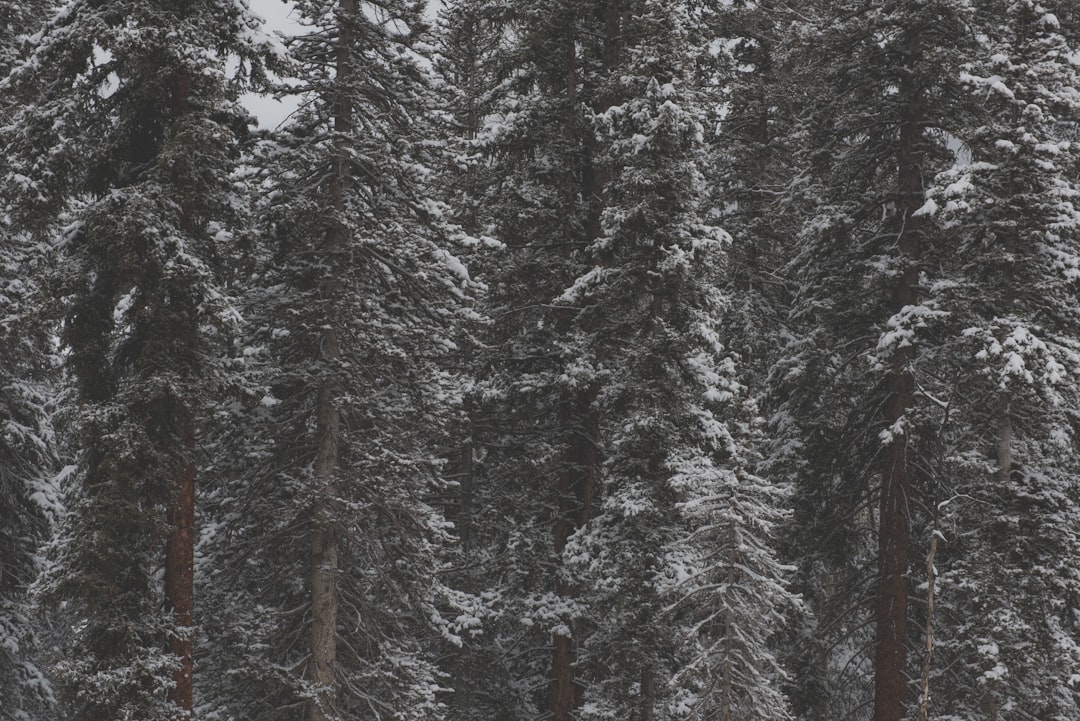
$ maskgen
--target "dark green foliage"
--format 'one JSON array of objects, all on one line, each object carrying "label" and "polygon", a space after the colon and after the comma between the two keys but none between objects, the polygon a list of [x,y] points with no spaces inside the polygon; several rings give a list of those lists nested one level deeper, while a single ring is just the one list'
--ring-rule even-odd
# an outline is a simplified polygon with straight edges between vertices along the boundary
[{"label": "dark green foliage", "polygon": [[962,67],[965,90],[978,100],[978,114],[960,136],[971,161],[939,175],[931,198],[949,238],[949,284],[943,284],[942,307],[949,310],[953,340],[946,348],[952,410],[945,432],[950,452],[939,497],[948,502],[943,519],[947,541],[939,563],[942,576],[941,668],[949,671],[935,676],[935,707],[959,719],[994,713],[1005,719],[1026,712],[1040,718],[1064,719],[1077,715],[1080,701],[1073,672],[1080,654],[1076,633],[1079,581],[1072,563],[1080,536],[1076,504],[1080,471],[1074,451],[1080,397],[1075,394],[1080,325],[1076,309],[1080,227],[1076,179],[1075,118],[1080,105],[1080,72],[1075,63],[1080,18],[1069,3],[974,3],[984,33],[974,56]]},{"label": "dark green foliage", "polygon": [[[29,588],[41,569],[40,547],[46,542],[59,511],[55,476],[58,471],[58,443],[53,420],[57,409],[56,366],[48,334],[50,320],[55,319],[55,305],[51,302],[43,274],[51,255],[49,248],[11,222],[9,196],[0,200],[0,443],[0,718],[23,719],[47,718],[54,700],[52,687],[43,672],[41,629]],[[0,9],[0,77],[5,76],[27,51],[29,36],[45,21],[46,3],[10,3]],[[12,92],[0,97],[0,119],[6,125],[17,111],[21,99]],[[8,171],[7,157],[0,160],[0,174]]]},{"label": "dark green foliage", "polygon": [[[213,502],[220,526],[206,542],[210,591],[221,635],[213,641],[208,705],[227,718],[296,718],[317,692],[334,698],[333,718],[433,718],[442,714],[443,671],[433,661],[441,647],[458,644],[467,597],[445,587],[441,578],[452,543],[449,525],[432,502],[448,495],[439,450],[460,410],[461,394],[449,369],[474,285],[453,252],[462,233],[444,217],[445,209],[429,185],[444,148],[432,138],[430,78],[419,57],[428,34],[420,2],[362,3],[356,12],[331,2],[302,2],[297,10],[311,32],[289,40],[295,79],[307,102],[288,125],[261,144],[254,159],[266,172],[257,206],[264,219],[254,275],[245,279],[251,326],[239,364],[247,367],[254,382],[244,410],[237,414],[240,458],[221,466],[228,478]],[[339,601],[334,690],[318,689],[312,678],[312,537],[318,527],[317,509],[328,509],[340,554],[333,572]],[[333,440],[336,469],[328,476],[319,472],[326,406],[339,415],[341,431]]]},{"label": "dark green foliage", "polygon": [[227,54],[252,59],[262,52],[245,35],[252,22],[241,6],[229,2],[70,4],[45,27],[32,55],[15,69],[8,86],[27,99],[4,139],[13,156],[7,181],[18,188],[16,218],[31,228],[45,229],[66,210],[62,260],[53,277],[68,305],[62,333],[80,407],[76,422],[78,473],[67,488],[67,510],[45,589],[60,610],[56,622],[73,629],[63,641],[69,650],[56,670],[70,715],[82,719],[173,718],[179,711],[164,700],[176,659],[165,652],[168,638],[179,631],[163,603],[160,577],[177,473],[194,462],[195,438],[218,374],[210,347],[230,323],[232,311],[216,277],[233,213],[228,182],[237,154],[232,120],[243,115],[235,103],[236,88],[224,73]]}]

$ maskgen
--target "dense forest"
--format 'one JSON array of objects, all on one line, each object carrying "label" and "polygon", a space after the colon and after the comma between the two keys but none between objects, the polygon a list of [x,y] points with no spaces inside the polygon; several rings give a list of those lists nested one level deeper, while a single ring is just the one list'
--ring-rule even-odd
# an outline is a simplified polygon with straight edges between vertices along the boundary
[{"label": "dense forest", "polygon": [[[1080,718],[1080,5],[1074,0],[453,0],[294,0],[295,35],[268,31],[249,0],[19,0],[0,9],[0,721],[1075,721]],[[292,98],[298,109],[275,129],[259,129],[242,97]]]}]

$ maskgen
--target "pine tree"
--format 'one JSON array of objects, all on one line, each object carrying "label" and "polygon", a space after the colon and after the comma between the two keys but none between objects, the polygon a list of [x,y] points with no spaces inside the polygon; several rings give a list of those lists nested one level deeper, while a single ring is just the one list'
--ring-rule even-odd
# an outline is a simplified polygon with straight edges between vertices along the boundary
[{"label": "pine tree", "polygon": [[943,411],[931,400],[938,371],[923,346],[932,345],[941,314],[933,291],[933,269],[923,258],[938,242],[935,229],[922,211],[928,179],[952,159],[946,138],[966,111],[957,82],[970,9],[962,2],[918,2],[899,4],[822,3],[813,31],[795,54],[801,82],[814,89],[814,102],[807,108],[802,159],[793,207],[807,208],[788,275],[796,284],[790,320],[793,335],[772,377],[776,426],[785,436],[776,449],[796,479],[797,545],[802,548],[800,586],[817,620],[812,649],[796,683],[814,719],[859,715],[872,703],[874,721],[899,721],[908,709],[909,646],[916,606],[910,602],[911,557],[922,537],[917,534],[935,474],[936,436]]},{"label": "pine tree", "polygon": [[497,71],[496,101],[475,144],[489,163],[479,204],[486,210],[490,235],[506,246],[483,277],[489,288],[483,311],[493,320],[474,359],[478,371],[476,422],[478,456],[474,526],[483,529],[491,615],[484,629],[483,676],[492,680],[478,692],[495,712],[508,718],[532,718],[546,714],[567,721],[585,692],[575,661],[578,640],[575,628],[581,608],[563,570],[566,545],[571,533],[591,518],[597,468],[591,382],[570,336],[573,308],[557,300],[584,268],[580,255],[587,245],[586,227],[595,219],[588,123],[584,110],[597,81],[593,68],[601,61],[602,26],[597,3],[558,2],[553,5],[524,1],[503,4],[500,17],[508,42]]},{"label": "pine tree", "polygon": [[439,144],[433,140],[429,79],[421,58],[427,33],[420,2],[395,2],[374,6],[347,1],[299,3],[297,10],[307,33],[290,40],[291,73],[306,103],[281,132],[267,139],[252,160],[262,167],[265,223],[248,314],[255,326],[243,353],[264,391],[245,415],[244,458],[216,502],[221,511],[222,531],[205,546],[222,610],[224,639],[212,663],[220,670],[212,692],[225,718],[353,719],[373,715],[415,719],[441,716],[444,678],[434,659],[442,644],[460,643],[455,624],[462,599],[441,583],[451,539],[447,523],[432,502],[447,492],[436,450],[461,402],[445,364],[452,358],[459,322],[468,316],[469,275],[450,250],[457,235],[430,184]]},{"label": "pine tree", "polygon": [[78,395],[78,471],[67,495],[68,508],[46,592],[63,603],[60,622],[72,628],[67,653],[55,671],[74,719],[188,718],[193,704],[193,546],[197,439],[218,373],[211,344],[232,313],[216,275],[232,209],[226,181],[234,161],[237,84],[225,75],[226,54],[251,63],[264,51],[252,40],[255,23],[242,3],[195,2],[160,3],[131,1],[107,4],[72,2],[45,27],[33,52],[13,73],[12,86],[28,101],[5,132],[14,157],[9,180],[18,186],[18,221],[32,228],[48,228],[62,210],[67,212],[60,279],[68,304],[63,336]]},{"label": "pine tree", "polygon": [[[505,14],[497,3],[472,0],[452,0],[441,5],[438,17],[435,65],[441,107],[447,110],[436,126],[448,145],[436,181],[449,205],[450,217],[470,239],[461,256],[474,280],[474,304],[483,309],[484,279],[503,257],[500,244],[490,236],[492,215],[484,199],[484,188],[492,182],[493,167],[483,152],[480,136],[497,102],[501,87],[499,73],[506,69],[501,57],[508,43],[504,30]],[[459,542],[446,583],[468,594],[473,600],[469,626],[461,647],[446,649],[443,666],[453,680],[447,715],[455,719],[488,719],[500,711],[490,703],[506,685],[506,678],[497,673],[500,650],[491,643],[495,638],[492,626],[497,614],[492,604],[490,571],[493,547],[503,532],[501,519],[488,515],[490,487],[482,481],[482,447],[478,445],[481,399],[477,382],[485,353],[482,338],[490,321],[486,319],[463,329],[459,339],[454,383],[462,390],[463,406],[447,442],[454,446],[446,472],[456,485],[444,501],[447,517],[455,526]]]},{"label": "pine tree", "polygon": [[0,717],[16,719],[46,718],[54,701],[53,687],[43,672],[34,600],[29,593],[30,586],[42,569],[40,551],[61,511],[56,483],[59,449],[53,421],[56,405],[56,380],[43,309],[47,304],[40,282],[41,260],[38,249],[25,235],[0,227],[0,302],[6,310],[0,324]]},{"label": "pine tree", "polygon": [[591,523],[571,540],[570,559],[587,593],[589,631],[579,661],[591,681],[583,712],[586,717],[655,717],[785,718],[789,714],[778,683],[783,677],[767,644],[782,613],[794,601],[783,588],[782,571],[770,546],[769,528],[782,518],[783,490],[751,474],[757,452],[756,409],[737,379],[736,362],[722,342],[729,304],[718,289],[730,236],[708,223],[712,210],[702,170],[710,166],[703,134],[712,97],[696,84],[696,59],[707,55],[711,14],[682,1],[618,4],[616,46],[607,50],[601,109],[596,118],[598,176],[604,178],[601,219],[586,256],[594,265],[562,297],[580,309],[573,328],[596,365],[598,434],[603,460],[600,477],[601,501]]},{"label": "pine tree", "polygon": [[[722,693],[710,695],[709,680],[719,661],[724,633],[712,625],[703,634],[714,639],[696,659],[688,654],[695,623],[705,629],[711,614],[695,618],[698,597],[723,605],[710,588],[693,588],[725,570],[704,550],[714,541],[723,510],[709,501],[718,479],[747,481],[738,491],[776,508],[779,498],[729,457],[748,437],[726,444],[712,433],[748,409],[716,388],[740,389],[715,327],[725,303],[717,288],[725,234],[709,225],[703,136],[707,98],[695,87],[696,57],[706,44],[705,18],[685,4],[604,2],[543,8],[523,2],[510,16],[514,39],[504,96],[481,139],[497,164],[487,206],[493,208],[495,236],[507,244],[506,259],[492,274],[489,313],[496,320],[485,357],[491,370],[483,386],[493,428],[480,424],[489,452],[480,467],[489,502],[514,521],[498,554],[496,645],[510,661],[499,672],[516,681],[500,705],[515,717],[550,712],[554,718],[677,715],[695,708],[704,715],[720,709]],[[701,564],[693,582],[680,585],[672,580],[674,562]],[[768,652],[757,646],[752,665],[775,682]],[[526,649],[541,647],[545,633],[551,633],[550,659]],[[769,550],[761,547],[763,570],[779,572]],[[682,687],[671,684],[680,670]]]},{"label": "pine tree", "polygon": [[55,306],[48,297],[43,277],[48,254],[44,244],[35,242],[28,233],[16,231],[9,223],[0,223],[0,304],[5,308],[0,324],[0,717],[16,719],[46,717],[55,699],[52,688],[43,671],[35,600],[30,593],[30,586],[42,570],[41,551],[62,511],[57,484],[61,448],[54,420],[58,404],[57,359],[51,349],[50,320],[55,318]]},{"label": "pine tree", "polygon": [[[44,271],[49,259],[48,245],[12,223],[9,197],[5,194],[0,212],[0,307],[4,308],[0,328],[0,718],[22,719],[47,718],[55,701],[52,685],[45,675],[39,619],[29,587],[41,571],[40,551],[61,511],[56,484],[60,446],[54,421],[57,404],[57,375],[49,335],[51,323],[55,321],[55,304],[49,300]],[[0,9],[0,78],[5,78],[28,50],[28,37],[45,22],[48,9],[44,2],[13,3]],[[6,124],[16,114],[21,100],[10,88],[0,99],[0,116]],[[0,161],[0,178],[8,173],[6,159]]]},{"label": "pine tree", "polygon": [[1077,488],[1080,471],[1072,452],[1080,401],[1074,390],[1080,355],[1080,317],[1076,312],[1080,228],[1074,119],[1080,104],[1080,73],[1073,58],[1080,41],[1080,17],[1069,3],[976,3],[980,32],[978,49],[962,69],[962,80],[980,110],[957,134],[970,158],[939,175],[925,210],[947,229],[949,241],[940,264],[952,270],[940,300],[950,315],[952,342],[940,350],[954,380],[948,427],[949,469],[939,495],[945,506],[940,564],[942,605],[938,631],[939,659],[930,681],[933,711],[957,718],[1073,718],[1080,712],[1074,673],[1080,654],[1075,628],[1080,585],[1072,560],[1078,551]]}]

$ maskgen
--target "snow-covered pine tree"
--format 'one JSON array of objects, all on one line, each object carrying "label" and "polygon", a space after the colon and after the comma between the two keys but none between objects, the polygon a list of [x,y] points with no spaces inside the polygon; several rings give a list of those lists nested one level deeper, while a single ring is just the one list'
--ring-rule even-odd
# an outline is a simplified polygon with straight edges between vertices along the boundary
[{"label": "snow-covered pine tree", "polygon": [[716,96],[697,83],[700,58],[707,57],[714,17],[709,9],[677,0],[614,3],[605,7],[605,56],[593,126],[600,212],[584,257],[590,266],[559,299],[577,310],[572,328],[578,346],[595,367],[597,436],[602,456],[599,501],[590,523],[577,530],[567,546],[567,571],[587,607],[578,663],[590,685],[577,718],[713,718],[782,719],[790,717],[779,684],[783,677],[767,643],[794,600],[783,587],[781,567],[771,546],[771,527],[783,517],[784,491],[753,475],[758,443],[756,409],[737,379],[736,361],[721,343],[729,305],[720,291],[729,236],[708,221],[716,215],[702,171],[710,166],[704,130]]},{"label": "snow-covered pine tree", "polygon": [[591,153],[592,129],[585,115],[598,83],[596,71],[603,63],[603,3],[515,1],[501,4],[501,20],[507,46],[500,56],[496,102],[480,131],[476,146],[487,160],[481,203],[491,235],[507,247],[482,276],[489,287],[484,311],[493,321],[475,355],[478,380],[476,424],[477,464],[474,527],[481,530],[493,616],[485,627],[483,676],[490,680],[477,695],[502,718],[534,718],[550,713],[556,721],[568,721],[587,692],[575,661],[581,607],[563,571],[566,542],[575,529],[586,524],[593,511],[597,465],[591,368],[582,362],[570,333],[575,308],[558,299],[586,268],[582,254],[588,244],[586,228],[596,219],[595,169]]},{"label": "snow-covered pine tree", "polygon": [[78,1],[67,4],[36,36],[33,52],[15,68],[7,87],[25,101],[3,130],[10,163],[6,180],[17,203],[16,222],[36,230],[50,227],[66,211],[57,283],[67,301],[63,335],[69,366],[78,389],[77,468],[66,489],[67,508],[45,590],[60,609],[57,623],[71,630],[55,672],[70,719],[186,719],[192,710],[193,546],[197,439],[217,373],[212,343],[232,313],[215,273],[226,250],[233,199],[226,182],[235,160],[234,124],[244,115],[235,102],[241,82],[226,75],[226,58],[240,58],[244,69],[260,55],[245,2],[128,0],[106,4]]},{"label": "snow-covered pine tree", "polygon": [[[706,415],[725,403],[706,386],[735,382],[713,326],[721,301],[715,286],[722,233],[704,223],[702,96],[694,87],[694,53],[703,47],[702,18],[685,4],[604,2],[540,7],[516,3],[509,22],[513,39],[505,95],[481,137],[497,163],[489,196],[496,236],[508,245],[506,261],[491,274],[490,312],[496,321],[487,351],[489,416],[481,475],[492,503],[516,522],[493,561],[504,569],[493,592],[503,611],[495,635],[517,698],[504,693],[503,707],[515,717],[548,712],[555,718],[617,714],[678,714],[691,709],[719,709],[721,693],[706,699],[708,679],[721,653],[712,645],[683,676],[682,693],[668,684],[690,659],[675,651],[701,617],[680,626],[673,615],[688,620],[698,608],[681,597],[711,596],[690,587],[719,570],[706,562],[692,583],[676,586],[662,568],[669,556],[704,562],[712,535],[716,520],[704,479],[709,461],[721,476],[731,447],[708,435]],[[548,632],[553,641],[550,657],[530,652]],[[691,461],[704,459],[694,475],[688,472]],[[668,480],[686,478],[677,490]],[[669,421],[659,416],[676,406]],[[607,448],[612,460],[599,464]]]},{"label": "snow-covered pine tree", "polygon": [[438,17],[435,65],[439,81],[439,96],[446,105],[439,130],[452,145],[444,180],[455,200],[451,206],[456,222],[472,235],[482,235],[490,221],[481,199],[491,170],[481,153],[477,140],[493,110],[500,85],[500,73],[508,71],[502,56],[506,49],[506,14],[496,1],[490,0],[451,0],[443,3]]},{"label": "snow-covered pine tree", "polygon": [[[0,202],[0,333],[0,718],[21,720],[47,717],[51,713],[52,689],[42,672],[34,602],[27,591],[41,569],[39,552],[59,511],[55,485],[58,447],[52,421],[55,409],[56,375],[52,361],[49,319],[55,317],[55,308],[42,284],[48,246],[13,225],[6,194]],[[44,2],[11,3],[0,9],[0,78],[6,77],[28,46],[28,36],[46,21],[47,8]],[[18,108],[20,99],[10,92],[0,95],[0,121],[6,124]],[[0,178],[6,173],[5,160],[0,157]]]},{"label": "snow-covered pine tree", "polygon": [[704,56],[713,60],[703,64],[693,82],[714,92],[723,101],[713,105],[713,116],[706,130],[715,158],[708,172],[725,229],[741,239],[729,249],[725,279],[731,299],[727,337],[735,350],[756,362],[743,364],[743,370],[754,375],[753,385],[761,386],[782,344],[789,290],[780,271],[789,256],[788,240],[797,232],[801,214],[790,184],[798,175],[803,125],[796,119],[814,85],[798,83],[792,51],[799,46],[799,35],[808,23],[805,4],[798,10],[767,1],[754,3],[734,3],[720,7],[711,22],[715,39]]},{"label": "snow-covered pine tree", "polygon": [[44,677],[36,630],[36,601],[29,596],[29,588],[42,569],[40,552],[61,512],[56,484],[59,450],[53,421],[56,408],[57,381],[47,321],[52,315],[41,281],[44,257],[41,247],[0,220],[0,304],[5,308],[0,324],[0,718],[22,719],[47,718],[53,698],[52,686]]},{"label": "snow-covered pine tree", "polygon": [[[507,69],[501,57],[508,43],[505,31],[505,14],[497,1],[451,0],[442,4],[438,16],[435,67],[441,108],[446,109],[435,126],[447,143],[436,181],[448,203],[452,219],[471,240],[461,257],[474,279],[483,279],[504,255],[491,250],[501,245],[490,236],[492,215],[485,198],[485,188],[491,184],[496,169],[483,152],[479,137],[494,108],[500,91],[499,74]],[[449,442],[455,445],[445,474],[456,483],[443,503],[449,520],[455,524],[459,544],[446,582],[476,599],[473,625],[463,637],[462,647],[443,653],[443,666],[450,676],[453,692],[448,704],[449,719],[488,719],[500,712],[490,701],[501,695],[507,680],[496,671],[501,653],[492,643],[496,637],[491,626],[497,615],[490,601],[492,544],[502,537],[503,523],[488,512],[490,486],[482,482],[476,427],[482,402],[476,381],[484,364],[483,327],[466,328],[459,338],[454,381],[463,393],[463,411],[454,424]],[[477,307],[483,307],[482,288],[478,282],[475,292]]]},{"label": "snow-covered pine tree", "polygon": [[942,410],[926,395],[937,378],[922,350],[940,317],[931,288],[933,278],[922,256],[937,243],[934,226],[922,213],[926,186],[936,171],[952,162],[947,139],[966,111],[958,80],[972,10],[966,2],[920,1],[904,3],[824,2],[802,8],[813,15],[794,55],[792,82],[808,86],[799,174],[791,187],[799,208],[812,208],[804,218],[786,274],[796,285],[789,322],[792,336],[772,374],[774,426],[779,435],[770,468],[786,467],[796,480],[796,548],[800,549],[800,591],[809,602],[817,624],[804,636],[810,643],[796,681],[802,712],[815,719],[854,718],[899,721],[908,709],[910,587],[913,524],[932,484],[934,442]]},{"label": "snow-covered pine tree", "polygon": [[936,631],[938,657],[930,683],[932,713],[957,719],[1014,718],[1067,719],[1080,715],[1078,615],[1080,611],[1080,578],[1074,560],[1080,552],[1080,467],[1075,452],[1080,414],[1080,319],[1077,284],[1080,274],[1080,156],[1076,119],[1080,110],[1080,13],[1072,2],[976,2],[978,46],[962,68],[963,83],[980,111],[954,132],[964,145],[965,161],[939,175],[925,209],[947,229],[949,241],[933,260],[950,271],[939,304],[950,313],[951,340],[941,364],[955,380],[946,397],[952,404],[947,430],[949,465],[942,488],[944,542],[938,559],[941,595]]},{"label": "snow-covered pine tree", "polygon": [[444,555],[452,544],[447,523],[430,501],[447,493],[437,452],[461,398],[442,365],[453,356],[460,320],[468,315],[469,275],[450,250],[454,233],[430,184],[438,146],[429,117],[433,104],[425,56],[429,46],[422,2],[310,1],[297,3],[295,13],[305,32],[290,40],[290,82],[305,100],[300,110],[253,158],[267,182],[260,188],[266,235],[248,312],[255,328],[242,353],[261,374],[264,393],[245,417],[252,453],[218,500],[223,524],[205,546],[223,619],[213,706],[225,718],[304,718],[310,721],[365,718],[428,719],[442,716],[445,679],[436,663],[436,650],[455,637],[458,598],[443,585]]},{"label": "snow-covered pine tree", "polygon": [[[801,113],[813,104],[819,89],[802,63],[803,38],[813,33],[815,5],[803,2],[797,7],[766,0],[762,2],[721,4],[711,22],[714,39],[709,48],[713,61],[700,68],[695,83],[720,94],[706,138],[712,149],[707,175],[720,223],[735,238],[725,254],[726,268],[719,281],[726,298],[722,339],[729,352],[739,356],[738,377],[747,387],[746,396],[758,399],[771,427],[757,439],[758,460],[742,470],[770,479],[770,483],[790,490],[793,464],[801,450],[786,424],[792,419],[784,413],[774,413],[781,398],[769,394],[769,379],[792,336],[787,320],[794,285],[783,267],[794,252],[792,241],[814,203],[802,191],[807,123]],[[810,709],[828,698],[815,683],[819,635],[806,605],[798,605],[778,628],[774,644],[791,676],[785,688],[798,715],[811,715]],[[773,532],[786,561],[800,559],[806,549],[797,539],[799,530],[792,513]],[[810,573],[802,566],[790,581],[804,589]]]}]

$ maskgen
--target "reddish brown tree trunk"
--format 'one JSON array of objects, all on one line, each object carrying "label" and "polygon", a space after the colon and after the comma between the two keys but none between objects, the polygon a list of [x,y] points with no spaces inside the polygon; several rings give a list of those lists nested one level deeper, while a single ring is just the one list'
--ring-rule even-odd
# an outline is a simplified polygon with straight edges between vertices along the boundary
[{"label": "reddish brown tree trunk", "polygon": [[[196,467],[192,459],[195,447],[195,426],[193,418],[187,417],[180,421],[182,450],[185,456],[174,472],[173,480],[174,494],[173,505],[168,514],[170,534],[166,544],[166,556],[164,586],[167,606],[172,610],[175,627],[168,643],[168,651],[180,661],[166,698],[179,709],[183,717],[190,718],[193,710],[194,563],[194,542]],[[171,109],[174,117],[183,113],[190,93],[192,80],[190,72],[183,70],[174,77],[171,92]],[[180,209],[179,226],[182,231],[189,233],[195,230],[195,220],[188,193],[184,187],[177,188]],[[196,319],[191,318],[192,326],[196,325]]]},{"label": "reddish brown tree trunk", "polygon": [[652,669],[648,668],[643,668],[641,675],[641,702],[640,715],[641,721],[654,721],[656,696],[655,687],[655,675]]},{"label": "reddish brown tree trunk", "polygon": [[[565,428],[573,427],[575,419],[584,419],[563,457],[563,468],[559,476],[559,510],[554,529],[554,549],[557,555],[561,555],[571,534],[589,524],[595,494],[598,465],[597,443],[598,417],[593,405],[600,388],[594,384],[589,390],[580,393],[576,403],[564,403],[560,409],[560,425]],[[572,625],[564,633],[553,634],[551,707],[554,721],[571,721],[574,709],[580,706],[584,699],[584,689],[575,676],[576,651]],[[561,579],[556,579],[555,588],[558,595],[565,597],[573,596],[576,589]]]},{"label": "reddish brown tree trunk", "polygon": [[[878,586],[876,629],[874,721],[902,721],[905,714],[907,679],[909,504],[913,475],[912,440],[904,423],[914,404],[915,380],[911,369],[917,349],[911,345],[893,350],[886,384],[885,424],[895,432],[884,453],[879,505]],[[921,175],[922,113],[922,95],[915,76],[915,62],[918,51],[918,33],[909,31],[906,41],[904,70],[900,90],[903,101],[897,162],[898,167],[897,240],[902,257],[903,270],[892,293],[891,310],[895,313],[919,302],[918,292],[920,243],[919,219],[912,214],[925,202]]]},{"label": "reddish brown tree trunk", "polygon": [[[577,426],[577,434],[564,454],[563,467],[559,477],[559,511],[555,526],[554,539],[555,553],[561,557],[570,534],[589,525],[597,489],[598,469],[599,416],[594,404],[601,387],[594,383],[590,388],[579,393],[575,403],[564,403],[560,409],[559,425],[563,429]],[[585,686],[575,675],[576,650],[572,626],[566,634],[556,633],[553,638],[551,705],[553,721],[572,721],[574,709],[584,704]],[[595,166],[588,157],[579,180],[568,166],[566,181],[568,208],[572,207],[578,191],[589,206],[584,228],[589,242],[601,234],[608,169]],[[584,140],[577,133],[577,60],[576,29],[571,27],[565,52],[567,109],[565,134],[569,147],[580,148]],[[620,22],[620,0],[607,0],[604,7],[605,21],[603,59],[605,70],[613,70],[618,62]],[[556,579],[556,594],[571,597],[576,591],[560,579]],[[566,223],[567,253],[573,250],[573,224]],[[612,105],[611,97],[601,97],[597,109],[601,111]],[[569,327],[571,316],[567,315],[559,322],[563,330]],[[597,357],[602,358],[603,350],[598,348]]]},{"label": "reddish brown tree trunk", "polygon": [[[196,466],[186,459],[174,474],[176,494],[169,518],[171,530],[166,549],[165,582],[166,600],[173,613],[175,628],[169,643],[169,652],[180,660],[173,677],[173,684],[168,693],[168,700],[179,708],[185,716],[190,717],[193,707],[193,642],[192,638],[194,622],[194,534]],[[194,449],[194,425],[187,421],[184,431],[184,446],[189,455]]]},{"label": "reddish brown tree trunk", "polygon": [[[340,416],[335,403],[335,393],[331,383],[325,381],[318,390],[315,473],[320,497],[314,505],[310,540],[311,654],[307,670],[308,679],[316,686],[317,692],[308,702],[306,717],[309,721],[321,721],[334,718],[338,693],[335,673],[337,638],[339,551],[339,539],[336,527],[334,498],[339,456]],[[336,335],[331,327],[322,333],[324,356],[334,357],[337,353]]]},{"label": "reddish brown tree trunk", "polygon": [[[911,486],[910,456],[907,447],[907,436],[903,434],[894,439],[886,451],[879,509],[879,580],[876,627],[875,688],[875,706],[874,721],[902,721],[904,715],[906,682],[908,593],[907,578],[909,535],[907,504]],[[896,420],[909,408],[910,387],[902,376],[890,379],[888,413]]]},{"label": "reddish brown tree trunk", "polygon": [[[342,220],[345,210],[345,184],[349,174],[347,148],[335,147],[335,156],[327,190],[334,213],[324,241],[322,261],[329,270],[320,287],[324,316],[319,342],[320,358],[329,368],[317,389],[315,452],[314,468],[317,498],[313,506],[310,536],[309,580],[312,606],[310,631],[311,653],[307,668],[307,677],[317,690],[306,705],[306,721],[328,721],[336,718],[340,685],[336,675],[337,623],[339,613],[340,537],[338,531],[338,478],[342,429],[340,412],[337,405],[339,391],[333,366],[340,355],[338,328],[337,303],[341,291],[340,262],[349,243],[349,233]],[[352,56],[355,39],[352,28],[357,11],[357,0],[341,0],[336,16],[338,39],[336,62],[337,95],[334,105],[334,130],[343,135],[351,131],[353,106],[349,85],[353,78]]]}]

